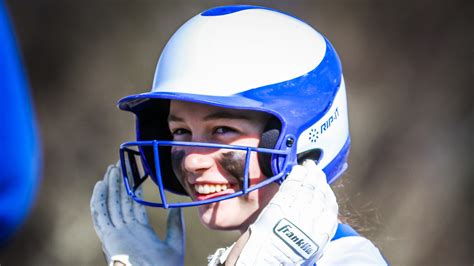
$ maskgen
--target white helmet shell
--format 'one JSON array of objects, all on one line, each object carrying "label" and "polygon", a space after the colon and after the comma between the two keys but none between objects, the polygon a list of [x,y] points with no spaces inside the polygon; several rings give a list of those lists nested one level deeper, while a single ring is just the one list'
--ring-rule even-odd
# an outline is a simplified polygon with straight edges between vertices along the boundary
[{"label": "white helmet shell", "polygon": [[316,31],[308,25],[297,19],[281,13],[266,9],[247,9],[241,11],[219,16],[204,16],[200,14],[194,17],[187,22],[174,34],[165,47],[158,63],[155,74],[152,91],[163,92],[187,93],[220,96],[226,96],[236,94],[248,90],[293,79],[303,75],[309,72],[319,65],[325,54],[326,44],[325,39]]},{"label": "white helmet shell", "polygon": [[[269,178],[277,176],[281,182],[289,170],[302,159],[315,159],[326,174],[329,183],[338,178],[347,167],[347,159],[350,143],[345,85],[339,58],[329,41],[322,35],[300,19],[278,11],[256,6],[227,6],[210,9],[192,18],[179,28],[166,45],[158,62],[151,92],[128,96],[120,100],[118,104],[121,109],[135,113],[137,118],[137,145],[141,142],[160,140],[171,141],[171,136],[167,125],[168,105],[170,100],[180,100],[228,108],[259,111],[269,113],[278,121],[277,126],[269,125],[268,133],[277,130],[277,134],[262,134],[263,148],[289,152],[287,158],[274,154],[259,161],[263,171]],[[140,149],[147,173],[158,183],[168,190],[179,193],[185,193],[178,183],[173,180],[166,154],[160,156],[160,170],[166,174],[157,173],[151,150],[147,154]]]}]

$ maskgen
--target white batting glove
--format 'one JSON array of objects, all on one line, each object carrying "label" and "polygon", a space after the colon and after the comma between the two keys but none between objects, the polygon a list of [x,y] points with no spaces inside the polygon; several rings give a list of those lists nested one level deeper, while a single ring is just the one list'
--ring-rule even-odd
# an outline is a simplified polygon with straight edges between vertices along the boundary
[{"label": "white batting glove", "polygon": [[111,165],[108,168],[103,181],[96,182],[91,200],[91,211],[94,228],[102,243],[102,246],[108,263],[111,265],[115,262],[120,262],[126,265],[183,265],[184,261],[184,225],[182,215],[180,209],[171,209],[168,216],[167,235],[165,240],[160,240],[152,228],[149,224],[147,214],[144,206],[136,202],[127,195],[124,185],[119,164],[116,166]]},{"label": "white batting glove", "polygon": [[294,166],[290,174],[280,187],[278,192],[250,227],[250,236],[238,258],[237,265],[299,265],[313,263],[321,257],[326,245],[334,235],[338,224],[338,207],[335,196],[327,182],[324,172],[312,161],[308,160],[301,165]]}]

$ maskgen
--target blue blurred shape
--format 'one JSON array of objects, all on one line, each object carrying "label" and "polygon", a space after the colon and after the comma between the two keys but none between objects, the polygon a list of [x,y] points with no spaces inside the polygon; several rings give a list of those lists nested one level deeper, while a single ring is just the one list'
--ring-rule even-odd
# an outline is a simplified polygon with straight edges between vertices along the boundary
[{"label": "blue blurred shape", "polygon": [[32,107],[27,83],[12,29],[4,2],[0,0],[0,119],[0,239],[0,244],[5,243],[24,221],[34,201],[40,177],[41,165],[41,157],[40,146],[38,141],[37,126]]}]

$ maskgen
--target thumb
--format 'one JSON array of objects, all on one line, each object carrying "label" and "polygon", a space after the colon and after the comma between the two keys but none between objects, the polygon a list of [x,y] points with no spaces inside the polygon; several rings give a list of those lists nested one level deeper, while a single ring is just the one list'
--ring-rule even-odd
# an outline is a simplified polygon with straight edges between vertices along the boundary
[{"label": "thumb", "polygon": [[185,240],[184,238],[185,234],[184,219],[183,220],[182,212],[180,208],[173,208],[169,210],[167,225],[167,235],[165,240],[166,244],[176,251],[184,255],[184,244]]}]

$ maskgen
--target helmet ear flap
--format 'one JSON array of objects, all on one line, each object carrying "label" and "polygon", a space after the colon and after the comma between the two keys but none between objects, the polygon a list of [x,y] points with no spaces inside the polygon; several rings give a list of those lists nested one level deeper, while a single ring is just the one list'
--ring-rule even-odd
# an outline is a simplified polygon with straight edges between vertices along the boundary
[{"label": "helmet ear flap", "polygon": [[[267,122],[260,139],[259,148],[266,148],[270,149],[274,149],[280,135],[281,128],[281,124],[280,120],[273,116],[271,116]],[[258,153],[258,160],[260,168],[263,174],[268,177],[275,175],[272,170],[271,160],[273,155],[270,153]]]}]

